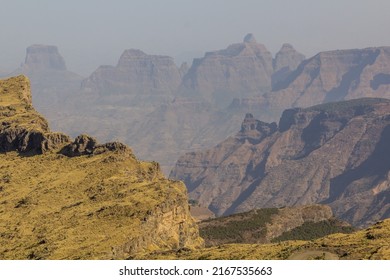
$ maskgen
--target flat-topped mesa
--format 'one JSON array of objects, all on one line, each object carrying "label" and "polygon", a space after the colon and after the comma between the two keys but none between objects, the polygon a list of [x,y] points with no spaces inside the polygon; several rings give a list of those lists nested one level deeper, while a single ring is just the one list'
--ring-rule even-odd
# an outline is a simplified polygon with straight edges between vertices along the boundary
[{"label": "flat-topped mesa", "polygon": [[123,52],[116,66],[101,66],[86,79],[82,83],[82,91],[87,92],[97,93],[104,96],[117,95],[121,95],[131,97],[137,96],[142,99],[153,94],[157,100],[157,95],[162,98],[172,96],[180,83],[181,77],[181,73],[179,69],[175,64],[172,57],[160,55],[149,55],[138,49],[128,49]]},{"label": "flat-topped mesa", "polygon": [[[172,57],[161,55],[149,55],[138,49],[126,49],[122,54],[118,62],[117,67],[134,67],[133,63],[139,63],[141,60],[141,63],[155,63],[156,65],[157,66],[162,65],[160,66],[165,65],[170,67],[173,66],[177,67],[176,66]],[[141,65],[136,64],[136,65],[141,66]]]},{"label": "flat-topped mesa", "polygon": [[44,45],[32,45],[27,48],[25,62],[22,67],[22,70],[26,71],[31,70],[29,71],[40,70],[52,70],[65,71],[67,70],[65,62],[62,56],[60,55],[56,46]]}]

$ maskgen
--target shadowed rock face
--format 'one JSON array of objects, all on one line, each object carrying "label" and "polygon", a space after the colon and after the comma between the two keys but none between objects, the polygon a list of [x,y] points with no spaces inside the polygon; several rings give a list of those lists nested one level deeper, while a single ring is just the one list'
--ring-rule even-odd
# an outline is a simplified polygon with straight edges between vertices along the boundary
[{"label": "shadowed rock face", "polygon": [[[170,178],[183,179],[189,191],[190,198],[198,201],[218,215],[223,215],[250,210],[256,208],[290,206],[317,203],[324,203],[331,206],[336,216],[346,220],[355,225],[362,226],[390,216],[388,199],[390,167],[385,159],[390,156],[388,147],[390,120],[390,101],[383,99],[358,99],[350,101],[320,105],[305,109],[292,109],[284,111],[277,130],[275,125],[263,124],[247,115],[238,134],[223,141],[214,148],[201,152],[194,152],[182,156],[171,173]],[[258,136],[258,141],[254,141],[254,135]]]},{"label": "shadowed rock face", "polygon": [[270,106],[281,111],[287,108],[294,107],[305,107],[323,103],[367,97],[373,97],[390,98],[390,89],[388,76],[390,75],[390,47],[373,48],[323,52],[313,57],[302,62],[296,70],[292,72],[284,79],[275,84],[271,93],[267,93],[264,97],[269,103]]},{"label": "shadowed rock face", "polygon": [[298,67],[301,62],[305,59],[304,55],[296,51],[291,44],[284,43],[280,51],[276,55],[273,61],[274,72],[272,76],[272,87],[273,87],[283,80],[294,70]]}]

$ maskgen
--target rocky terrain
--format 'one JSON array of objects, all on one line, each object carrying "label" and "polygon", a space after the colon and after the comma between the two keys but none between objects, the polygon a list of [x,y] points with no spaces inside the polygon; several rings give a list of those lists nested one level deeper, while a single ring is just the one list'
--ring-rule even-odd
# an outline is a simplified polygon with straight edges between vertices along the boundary
[{"label": "rocky terrain", "polygon": [[388,217],[390,213],[389,192],[390,165],[387,159],[390,155],[388,146],[390,122],[390,101],[386,99],[374,99],[366,98],[314,106],[306,109],[297,108],[284,111],[279,123],[266,123],[255,119],[251,114],[247,114],[240,130],[235,136],[230,137],[213,148],[203,151],[188,153],[180,158],[169,178],[183,180],[188,188],[190,198],[199,202],[201,206],[207,207],[219,216],[246,211],[257,208],[293,206],[319,203],[329,205],[337,218],[347,221],[356,226],[364,226]]},{"label": "rocky terrain", "polygon": [[306,107],[323,103],[367,97],[371,97],[390,98],[390,47],[379,47],[375,48],[329,51],[320,53],[309,59],[302,62],[295,71],[291,72],[285,79],[280,81],[274,85],[272,92],[268,93],[263,96],[268,102],[273,109],[275,114],[280,113],[285,109],[293,107]]},{"label": "rocky terrain", "polygon": [[66,135],[50,131],[46,120],[32,108],[29,80],[24,76],[19,76],[0,81],[0,211],[0,259],[119,259],[130,258],[137,254],[161,250],[169,250],[183,248],[194,248],[202,246],[203,242],[198,233],[198,228],[189,213],[188,199],[185,187],[182,183],[166,179],[162,174],[157,162],[142,162],[137,159],[130,148],[118,142],[100,144],[93,138],[82,134],[73,141]]},{"label": "rocky terrain", "polygon": [[289,44],[284,44],[273,58],[264,45],[257,42],[253,35],[248,34],[242,42],[233,44],[222,50],[207,52],[204,57],[195,59],[192,65],[176,66],[172,57],[146,54],[140,50],[132,49],[125,50],[115,66],[101,66],[85,80],[67,70],[63,59],[55,47],[37,45],[28,48],[25,63],[16,73],[25,73],[32,80],[33,100],[35,107],[47,117],[51,127],[75,137],[83,132],[91,134],[101,141],[120,141],[131,145],[141,159],[158,161],[164,173],[168,174],[181,154],[214,146],[236,132],[246,113],[250,112],[257,119],[267,122],[277,121],[284,110],[293,107],[305,107],[332,101],[346,100],[362,97],[388,97],[390,83],[389,48],[385,47],[321,52],[307,60]]}]

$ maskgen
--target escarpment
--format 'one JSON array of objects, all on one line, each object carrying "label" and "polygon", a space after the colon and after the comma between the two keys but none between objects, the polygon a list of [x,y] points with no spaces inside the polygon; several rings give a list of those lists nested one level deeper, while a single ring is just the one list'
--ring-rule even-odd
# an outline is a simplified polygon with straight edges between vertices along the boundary
[{"label": "escarpment", "polygon": [[0,136],[0,259],[117,259],[134,258],[141,254],[155,251],[199,247],[204,243],[199,236],[197,226],[189,213],[187,193],[183,183],[166,179],[162,174],[157,163],[139,161],[128,147],[118,142],[99,144],[94,138],[82,134],[72,142],[68,136],[50,131],[45,119],[32,108],[28,80],[24,75],[0,81],[1,130]]},{"label": "escarpment", "polygon": [[180,158],[171,173],[170,178],[183,180],[188,188],[190,198],[199,202],[201,206],[207,207],[217,215],[226,215],[258,208],[292,206],[319,203],[329,205],[337,218],[343,219],[356,226],[364,226],[389,217],[389,206],[388,200],[390,167],[388,159],[390,152],[388,144],[390,135],[390,101],[385,99],[364,98],[348,101],[324,104],[304,109],[297,108],[284,111],[278,125],[265,123],[254,119],[249,113],[243,122],[241,131],[210,149],[198,152],[187,153]]}]

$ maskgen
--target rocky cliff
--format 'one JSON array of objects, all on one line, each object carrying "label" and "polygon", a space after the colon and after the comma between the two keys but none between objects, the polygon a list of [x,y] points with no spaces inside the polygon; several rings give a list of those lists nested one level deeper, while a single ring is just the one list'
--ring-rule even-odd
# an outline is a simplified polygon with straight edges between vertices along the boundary
[{"label": "rocky cliff", "polygon": [[84,134],[72,141],[66,135],[50,132],[46,121],[32,108],[28,78],[21,76],[0,81],[0,109],[1,113],[0,142],[0,259],[119,259],[130,258],[136,254],[160,250],[186,248],[194,248],[202,245],[202,241],[198,234],[198,228],[189,213],[187,193],[182,183],[165,179],[156,162],[142,162],[137,159],[130,148],[118,142],[100,144],[94,139]]},{"label": "rocky cliff", "polygon": [[48,119],[51,124],[57,126],[57,121],[63,121],[67,116],[71,115],[73,111],[72,106],[78,101],[73,101],[68,104],[68,100],[78,98],[78,93],[82,79],[80,75],[67,70],[65,60],[59,52],[57,46],[45,45],[31,45],[26,50],[26,55],[24,64],[7,76],[14,76],[22,74],[28,77],[31,83],[31,88],[34,93],[32,97],[34,106]]},{"label": "rocky cliff", "polygon": [[25,62],[21,67],[25,70],[38,70],[49,69],[63,71],[67,70],[65,62],[62,56],[60,55],[56,46],[42,45],[32,45],[27,48]]},{"label": "rocky cliff", "polygon": [[271,76],[273,72],[273,59],[271,53],[266,49],[264,45],[257,43],[253,35],[248,34],[242,43],[233,44],[223,50],[207,52],[203,58],[194,60],[191,67],[183,78],[179,93],[180,96],[210,102],[219,106],[229,104],[234,97],[244,95],[263,93],[271,89]]},{"label": "rocky cliff", "polygon": [[356,225],[361,226],[389,217],[390,204],[388,200],[390,168],[387,159],[389,152],[388,146],[390,123],[390,101],[385,99],[358,99],[336,103],[330,103],[304,109],[289,109],[284,112],[278,124],[269,124],[254,120],[251,115],[247,115],[239,133],[227,139],[211,149],[205,151],[188,153],[179,159],[169,177],[183,180],[188,188],[190,197],[219,215],[245,211],[256,208],[289,206],[319,203],[330,205],[335,216]]},{"label": "rocky cliff", "polygon": [[185,71],[185,67],[179,70],[171,57],[159,55],[149,55],[137,49],[128,49],[123,52],[116,66],[101,66],[86,79],[82,83],[82,91],[86,93],[96,94],[102,98],[101,102],[109,102],[113,103],[121,98],[123,99],[127,97],[127,105],[141,105],[148,102],[156,103],[170,100],[180,84],[181,77],[181,73]]},{"label": "rocky cliff", "polygon": [[305,60],[305,56],[295,50],[291,44],[285,43],[279,51],[275,56],[273,63],[274,72],[272,76],[272,86],[277,84],[284,79],[293,71],[299,66],[301,62]]}]

